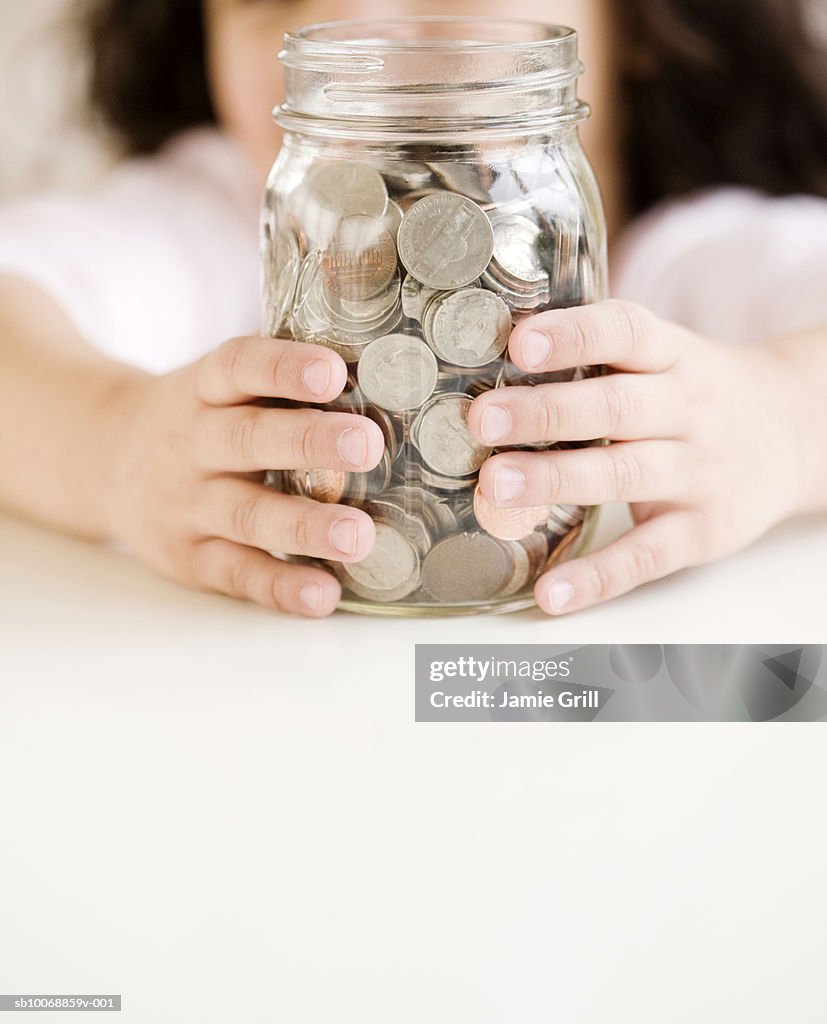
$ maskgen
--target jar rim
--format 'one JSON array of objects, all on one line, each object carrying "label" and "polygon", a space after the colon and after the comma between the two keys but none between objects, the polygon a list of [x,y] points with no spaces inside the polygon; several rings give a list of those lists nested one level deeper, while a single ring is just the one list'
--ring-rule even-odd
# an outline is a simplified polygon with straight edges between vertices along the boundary
[{"label": "jar rim", "polygon": [[[314,23],[285,33],[284,42],[287,49],[333,55],[350,52],[354,49],[399,51],[438,48],[447,49],[453,41],[464,50],[471,49],[496,50],[556,48],[576,41],[576,30],[568,26],[527,19],[493,18],[474,16],[435,15],[431,16],[409,16],[377,19],[367,18],[336,20]],[[454,39],[440,35],[398,35],[394,33],[415,28],[426,28],[430,25],[443,28],[453,25],[459,30],[473,27],[480,33],[491,32],[491,38],[467,38],[460,36]],[[361,27],[370,33],[360,38],[354,34]],[[502,38],[503,31],[514,33],[515,38]],[[380,36],[382,29],[390,34]],[[516,35],[522,29],[522,36]]]},{"label": "jar rim", "polygon": [[384,138],[415,130],[440,139],[458,130],[501,134],[518,129],[528,131],[583,120],[588,108],[577,100],[576,81],[583,68],[577,56],[577,31],[571,28],[538,21],[446,15],[330,21],[304,26],[286,34],[279,58],[285,70],[285,100],[273,113],[281,127],[328,135],[368,131]]}]

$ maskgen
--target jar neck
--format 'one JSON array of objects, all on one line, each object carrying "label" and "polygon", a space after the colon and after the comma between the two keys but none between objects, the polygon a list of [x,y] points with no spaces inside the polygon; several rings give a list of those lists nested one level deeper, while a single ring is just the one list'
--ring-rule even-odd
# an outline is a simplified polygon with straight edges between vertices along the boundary
[{"label": "jar neck", "polygon": [[588,115],[588,107],[577,99],[576,81],[583,68],[577,58],[577,36],[572,29],[529,22],[447,17],[443,18],[403,18],[384,21],[348,21],[311,26],[285,36],[285,47],[279,55],[285,69],[285,101],[274,113],[277,122],[287,130],[330,136],[357,136],[379,140],[408,137],[413,131],[421,141],[445,141],[465,132],[490,136],[545,132],[551,127],[579,122]]}]

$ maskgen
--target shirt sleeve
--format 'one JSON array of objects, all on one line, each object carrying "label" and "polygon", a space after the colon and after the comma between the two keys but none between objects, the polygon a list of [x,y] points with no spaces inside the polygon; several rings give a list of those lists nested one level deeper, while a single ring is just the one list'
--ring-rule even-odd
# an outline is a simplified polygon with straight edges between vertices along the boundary
[{"label": "shirt sleeve", "polygon": [[157,155],[125,160],[93,191],[86,194],[55,191],[17,198],[0,205],[0,272],[27,278],[55,298],[89,343],[114,358],[160,373],[195,359],[233,335],[257,333],[259,324],[258,214],[259,184],[240,150],[217,129],[197,129],[176,138]]},{"label": "shirt sleeve", "polygon": [[827,199],[802,195],[771,197],[748,190],[729,188],[705,192],[689,200],[673,201],[651,210],[628,228],[620,240],[611,260],[612,295],[641,303],[660,316],[678,322],[704,335],[739,342],[755,342],[774,336],[827,324]]}]

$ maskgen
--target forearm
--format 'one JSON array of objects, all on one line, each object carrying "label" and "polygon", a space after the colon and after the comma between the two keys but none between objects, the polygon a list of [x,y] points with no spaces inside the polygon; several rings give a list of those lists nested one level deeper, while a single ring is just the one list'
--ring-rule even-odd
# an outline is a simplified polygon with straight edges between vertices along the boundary
[{"label": "forearm", "polygon": [[84,341],[58,305],[38,288],[20,280],[0,277],[0,505],[22,516],[71,534],[99,540],[112,539],[109,517],[119,452],[145,373],[102,356]]},{"label": "forearm", "polygon": [[789,402],[773,409],[768,400],[767,416],[773,418],[781,416],[789,419],[795,451],[790,454],[799,466],[799,493],[797,505],[799,513],[814,513],[827,511],[827,324],[820,328],[767,342],[766,347],[780,362],[781,372],[785,375]]}]

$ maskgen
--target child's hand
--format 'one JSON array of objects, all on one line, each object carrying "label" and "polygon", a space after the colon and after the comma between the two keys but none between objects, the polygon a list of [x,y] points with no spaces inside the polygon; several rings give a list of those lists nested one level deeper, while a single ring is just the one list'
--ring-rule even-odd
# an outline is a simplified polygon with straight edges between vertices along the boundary
[{"label": "child's hand", "polygon": [[332,612],[341,597],[341,587],[333,575],[320,568],[283,561],[265,553],[272,550],[350,562],[365,558],[375,542],[375,528],[369,516],[361,509],[282,494],[262,485],[263,469],[332,468],[354,472],[371,470],[380,460],[385,442],[379,426],[365,416],[314,409],[266,408],[251,403],[254,397],[278,397],[314,403],[330,402],[344,389],[347,373],[345,363],[337,353],[317,345],[250,337],[233,339],[195,363],[162,377],[145,377],[137,388],[137,412],[120,463],[111,518],[113,535],[159,572],[195,588],[214,590],[287,611],[316,617]]},{"label": "child's hand", "polygon": [[549,311],[525,319],[512,332],[508,354],[519,367],[532,373],[603,363],[620,372],[580,381],[498,389],[477,397],[468,415],[472,432],[488,446],[607,437],[616,443],[577,450],[502,453],[489,458],[480,471],[480,490],[489,501],[507,507],[562,503],[630,502],[636,526],[606,548],[554,568],[537,579],[534,596],[544,611],[553,614],[575,610],[619,595],[641,584],[742,548],[776,523],[799,510],[802,481],[793,378],[784,362],[769,347],[727,347],[700,337],[631,303],[612,301],[574,309]]}]

